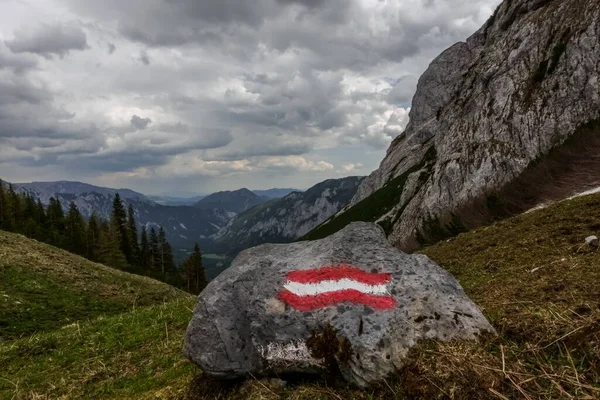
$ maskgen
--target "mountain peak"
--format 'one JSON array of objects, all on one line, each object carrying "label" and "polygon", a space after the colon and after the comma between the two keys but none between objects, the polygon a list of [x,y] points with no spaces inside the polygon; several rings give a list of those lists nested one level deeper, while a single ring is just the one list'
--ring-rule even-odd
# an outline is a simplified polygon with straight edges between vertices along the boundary
[{"label": "mountain peak", "polygon": [[237,214],[242,212],[256,205],[263,203],[266,199],[259,196],[246,188],[242,188],[234,191],[223,191],[214,193],[200,200],[194,204],[194,207],[204,209],[220,209]]},{"label": "mountain peak", "polygon": [[356,219],[377,222],[388,232],[390,241],[403,250],[409,251],[462,230],[473,228],[501,216],[517,213],[546,200],[557,199],[599,184],[600,166],[597,155],[600,151],[600,100],[599,94],[600,58],[600,3],[595,0],[514,0],[503,2],[486,24],[466,41],[455,44],[438,56],[419,79],[410,114],[410,121],[404,132],[393,141],[379,168],[363,181],[346,212],[329,225],[329,233]]}]

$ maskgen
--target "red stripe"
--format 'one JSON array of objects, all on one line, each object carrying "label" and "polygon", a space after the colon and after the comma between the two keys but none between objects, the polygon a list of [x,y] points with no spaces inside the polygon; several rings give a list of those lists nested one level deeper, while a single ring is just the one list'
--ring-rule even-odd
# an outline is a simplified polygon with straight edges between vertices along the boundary
[{"label": "red stripe", "polygon": [[340,264],[342,265],[330,266],[325,266],[317,269],[305,270],[298,270],[289,272],[286,276],[288,280],[300,283],[317,283],[326,280],[338,280],[346,278],[354,280],[363,283],[373,285],[388,283],[391,279],[391,274],[387,273],[370,273],[346,264]]},{"label": "red stripe", "polygon": [[324,293],[312,296],[298,296],[287,290],[283,290],[279,292],[279,299],[285,302],[292,307],[300,311],[310,311],[343,302],[348,302],[365,305],[377,310],[384,310],[393,308],[396,304],[395,298],[388,296],[380,296],[368,294],[352,289],[348,289],[337,291]]}]

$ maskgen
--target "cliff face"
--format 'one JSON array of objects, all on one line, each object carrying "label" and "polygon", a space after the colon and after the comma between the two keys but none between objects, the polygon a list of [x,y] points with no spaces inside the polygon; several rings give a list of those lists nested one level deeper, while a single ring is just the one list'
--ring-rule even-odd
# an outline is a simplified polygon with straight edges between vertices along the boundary
[{"label": "cliff face", "polygon": [[354,208],[372,200],[394,184],[397,195],[392,203],[381,207],[376,219],[386,230],[392,242],[405,250],[412,250],[437,235],[439,230],[450,230],[477,224],[499,210],[524,208],[534,203],[600,183],[600,131],[598,121],[600,113],[600,4],[597,0],[506,0],[484,26],[465,42],[455,44],[434,60],[419,81],[406,131],[392,143],[379,168],[363,181],[351,203]]}]

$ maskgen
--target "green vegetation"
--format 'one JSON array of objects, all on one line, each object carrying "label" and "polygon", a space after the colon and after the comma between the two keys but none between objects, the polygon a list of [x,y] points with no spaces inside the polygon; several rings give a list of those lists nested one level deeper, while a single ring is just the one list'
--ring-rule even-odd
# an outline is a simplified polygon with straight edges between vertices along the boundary
[{"label": "green vegetation", "polygon": [[156,305],[105,318],[101,317],[88,323],[72,324],[54,331],[42,333],[0,345],[0,399],[86,398],[90,399],[107,398],[164,398],[175,395],[184,389],[193,376],[193,367],[181,355],[182,338],[191,315],[194,299],[190,296],[161,305]]},{"label": "green vegetation", "polygon": [[[357,221],[374,222],[390,211],[399,203],[404,187],[409,175],[422,170],[420,179],[428,178],[431,162],[435,160],[436,156],[435,147],[431,146],[420,163],[412,167],[404,173],[388,182],[386,185],[368,197],[341,214],[333,217],[323,223],[298,240],[314,240],[326,237],[342,229],[352,222]],[[387,233],[397,218],[401,216],[403,209],[400,209],[395,215],[393,220],[382,221],[381,225]]]},{"label": "green vegetation", "polygon": [[187,291],[194,294],[199,294],[207,285],[206,273],[202,258],[203,256],[199,248],[198,243],[194,247],[193,252],[183,261],[182,266],[185,277]]},{"label": "green vegetation", "polygon": [[[424,249],[423,253],[434,259],[455,276],[498,331],[498,337],[484,337],[480,343],[423,343],[412,352],[405,367],[385,382],[367,390],[350,387],[338,378],[315,379],[281,377],[289,382],[284,388],[269,379],[249,379],[243,382],[216,382],[200,374],[181,355],[182,340],[194,300],[189,297],[83,323],[67,325],[63,328],[0,344],[0,398],[66,398],[261,399],[383,399],[396,398],[517,399],[600,398],[600,251],[583,244],[584,237],[600,232],[600,195],[591,195],[563,202],[498,222]],[[7,247],[0,251],[1,256],[13,252]],[[337,340],[333,333],[322,339]]]},{"label": "green vegetation", "polygon": [[187,297],[185,293],[166,284],[144,277],[131,274],[91,262],[83,258],[16,234],[0,231],[0,342],[36,332],[50,330],[78,321],[91,319],[101,315],[112,315],[135,308]]},{"label": "green vegetation", "polygon": [[93,213],[86,222],[83,218],[76,204],[71,201],[66,217],[63,210],[63,205],[57,200],[51,197],[46,208],[29,193],[16,193],[12,185],[0,180],[0,229],[21,234],[66,250],[95,262],[100,262],[108,266],[129,272],[154,278],[180,288],[189,288],[184,271],[176,266],[173,259],[173,251],[162,226],[157,230],[152,226],[148,232],[144,225],[139,236],[134,211],[131,203],[126,210],[118,192],[114,197],[109,221],[103,220]]}]

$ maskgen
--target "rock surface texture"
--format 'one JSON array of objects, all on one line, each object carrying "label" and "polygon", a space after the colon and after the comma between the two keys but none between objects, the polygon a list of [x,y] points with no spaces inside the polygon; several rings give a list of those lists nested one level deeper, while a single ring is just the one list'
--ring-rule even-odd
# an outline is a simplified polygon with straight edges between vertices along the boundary
[{"label": "rock surface texture", "polygon": [[[409,124],[403,134],[394,140],[379,168],[363,181],[352,201],[353,206],[374,194],[396,178],[403,176],[401,192],[391,209],[385,208],[377,220],[385,227],[391,241],[403,249],[414,249],[419,232],[427,222],[441,218],[477,199],[484,199],[514,181],[535,163],[539,163],[553,149],[561,146],[584,127],[594,127],[597,139],[600,113],[600,3],[596,0],[505,0],[485,25],[465,42],[456,44],[435,59],[420,79],[412,105]],[[577,178],[579,192],[584,185],[597,185],[600,178],[597,165],[587,176]],[[540,185],[538,193],[542,193],[542,178],[530,186]],[[572,157],[588,157],[581,152],[574,151]],[[570,171],[566,158],[563,170]]]},{"label": "rock surface texture", "polygon": [[209,284],[199,297],[185,338],[184,354],[208,374],[224,378],[292,372],[321,372],[327,368],[337,367],[347,380],[362,386],[380,380],[404,365],[408,351],[423,339],[449,340],[454,339],[474,340],[482,333],[494,331],[479,309],[467,296],[454,278],[424,255],[409,255],[399,252],[388,242],[382,229],[375,224],[359,222],[351,224],[339,232],[323,240],[275,245],[263,245],[240,253],[232,266]]}]

